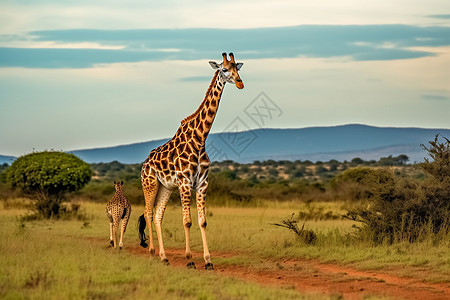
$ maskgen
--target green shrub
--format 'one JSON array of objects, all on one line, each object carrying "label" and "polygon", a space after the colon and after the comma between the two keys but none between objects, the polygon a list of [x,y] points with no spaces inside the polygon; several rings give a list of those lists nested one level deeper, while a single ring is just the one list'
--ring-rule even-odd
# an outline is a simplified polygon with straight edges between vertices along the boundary
[{"label": "green shrub", "polygon": [[364,179],[371,174],[378,171],[374,168],[366,167],[357,167],[348,169],[333,178],[330,183],[330,187],[334,195],[335,199],[340,200],[355,200],[357,201],[365,199],[369,196],[369,190],[367,186],[364,182]]},{"label": "green shrub", "polygon": [[61,152],[51,151],[46,151],[42,152],[36,152],[22,156],[13,162],[7,171],[7,178],[13,188],[18,189],[26,194],[30,195],[35,202],[35,208],[42,217],[47,218],[58,215],[60,211],[62,202],[66,193],[80,190],[83,186],[89,182],[92,173],[89,165],[74,155]]},{"label": "green shrub", "polygon": [[418,180],[406,175],[396,175],[396,171],[392,169],[377,169],[366,175],[363,181],[367,186],[369,191],[368,198],[368,207],[350,210],[347,214],[346,218],[364,223],[361,233],[366,234],[376,243],[406,241],[413,242],[429,234],[448,233],[450,221],[450,141],[446,138],[444,143],[439,143],[437,135],[435,140],[430,142],[430,149],[423,146],[428,152],[433,160],[426,159],[421,166],[428,176],[425,180]]},{"label": "green shrub", "polygon": [[248,204],[252,201],[252,196],[247,192],[248,188],[252,185],[251,181],[237,180],[237,176],[235,171],[228,170],[224,170],[216,173],[210,173],[209,177],[209,181],[207,193],[207,202],[219,205],[224,205],[231,201],[234,202],[244,204]]},{"label": "green shrub", "polygon": [[427,151],[432,160],[431,162],[428,158],[425,158],[425,162],[420,164],[423,170],[436,180],[441,182],[450,181],[450,140],[445,137],[442,138],[446,141],[442,143],[439,142],[439,135],[436,135],[434,140],[429,142],[430,145],[428,149],[425,145],[421,145],[423,149]]}]

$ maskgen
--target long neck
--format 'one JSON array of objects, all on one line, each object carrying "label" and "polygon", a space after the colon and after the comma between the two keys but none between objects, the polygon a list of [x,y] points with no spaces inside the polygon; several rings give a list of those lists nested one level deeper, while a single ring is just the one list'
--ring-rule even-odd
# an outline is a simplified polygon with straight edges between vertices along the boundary
[{"label": "long neck", "polygon": [[188,126],[193,129],[193,133],[192,138],[196,140],[199,144],[204,144],[211,128],[217,112],[222,93],[225,83],[219,75],[219,70],[217,70],[206,93],[205,97],[203,101],[195,112],[191,115],[185,118],[181,123],[181,127]]}]

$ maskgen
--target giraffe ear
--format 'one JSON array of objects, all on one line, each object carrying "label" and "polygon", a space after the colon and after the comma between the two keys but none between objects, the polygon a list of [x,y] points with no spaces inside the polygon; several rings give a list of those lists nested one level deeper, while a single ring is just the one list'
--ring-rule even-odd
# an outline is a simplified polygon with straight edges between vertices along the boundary
[{"label": "giraffe ear", "polygon": [[121,183],[122,186],[124,184],[122,180]]},{"label": "giraffe ear", "polygon": [[114,181],[114,184],[116,184],[116,181]]},{"label": "giraffe ear", "polygon": [[243,63],[237,63],[236,66],[237,70],[240,70],[243,65]]},{"label": "giraffe ear", "polygon": [[219,69],[220,67],[220,65],[215,62],[211,61],[209,63],[213,69]]}]

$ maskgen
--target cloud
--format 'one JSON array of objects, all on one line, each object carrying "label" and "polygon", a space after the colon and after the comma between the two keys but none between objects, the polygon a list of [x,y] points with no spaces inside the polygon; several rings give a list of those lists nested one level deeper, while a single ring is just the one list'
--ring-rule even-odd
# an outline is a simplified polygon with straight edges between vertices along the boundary
[{"label": "cloud", "polygon": [[450,19],[450,14],[438,14],[434,15],[429,15],[428,17],[440,19]]},{"label": "cloud", "polygon": [[189,82],[207,82],[211,80],[211,77],[209,76],[192,76],[190,77],[183,77],[179,79],[180,81]]},{"label": "cloud", "polygon": [[[339,57],[348,57],[357,61],[410,59],[436,55],[431,52],[417,50],[418,47],[437,47],[450,45],[450,27],[426,27],[399,25],[347,25],[343,26],[327,25],[301,25],[303,26],[242,29],[221,29],[201,28],[179,29],[102,30],[88,29],[56,30],[35,31],[29,33],[29,44],[50,43],[53,48],[11,47],[0,48],[0,67],[55,68],[87,68],[95,65],[128,62],[174,60],[190,60],[209,59],[220,56],[222,51],[232,51],[238,53],[238,59],[289,58],[304,56],[320,58]],[[77,47],[76,44],[100,45],[98,49]],[[10,39],[14,36],[4,36],[0,39]],[[64,44],[72,45],[71,48],[64,48]]]},{"label": "cloud", "polygon": [[156,60],[170,59],[170,55],[166,55],[165,53],[148,51],[136,52],[138,51],[120,50],[88,49],[84,49],[38,48],[0,48],[0,66],[5,67],[47,68],[88,68],[100,64],[108,64],[122,62],[155,61]]},{"label": "cloud", "polygon": [[440,101],[450,101],[450,97],[441,95],[431,94],[424,94],[420,96],[420,97],[425,100]]}]

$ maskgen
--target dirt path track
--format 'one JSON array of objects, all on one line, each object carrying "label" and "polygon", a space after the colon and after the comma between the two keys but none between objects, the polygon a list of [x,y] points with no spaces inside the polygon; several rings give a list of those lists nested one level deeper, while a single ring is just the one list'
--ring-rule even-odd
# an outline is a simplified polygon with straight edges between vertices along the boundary
[{"label": "dirt path track", "polygon": [[[314,260],[289,260],[279,261],[256,258],[257,263],[253,266],[242,266],[225,263],[226,259],[239,256],[239,252],[218,252],[214,251],[213,255],[217,262],[213,260],[215,272],[227,276],[258,283],[262,285],[269,285],[290,288],[294,288],[300,292],[327,295],[341,296],[345,299],[362,299],[370,295],[389,297],[395,299],[418,299],[422,300],[437,299],[450,299],[450,283],[444,284],[438,284],[426,283],[419,280],[396,276],[391,274],[356,270],[348,267],[332,264],[324,264]],[[185,268],[187,262],[184,256],[184,249],[167,249],[166,253],[172,267]],[[194,261],[199,271],[205,271],[201,252],[193,252]],[[147,249],[138,246],[125,248],[133,254],[149,256]]]}]

